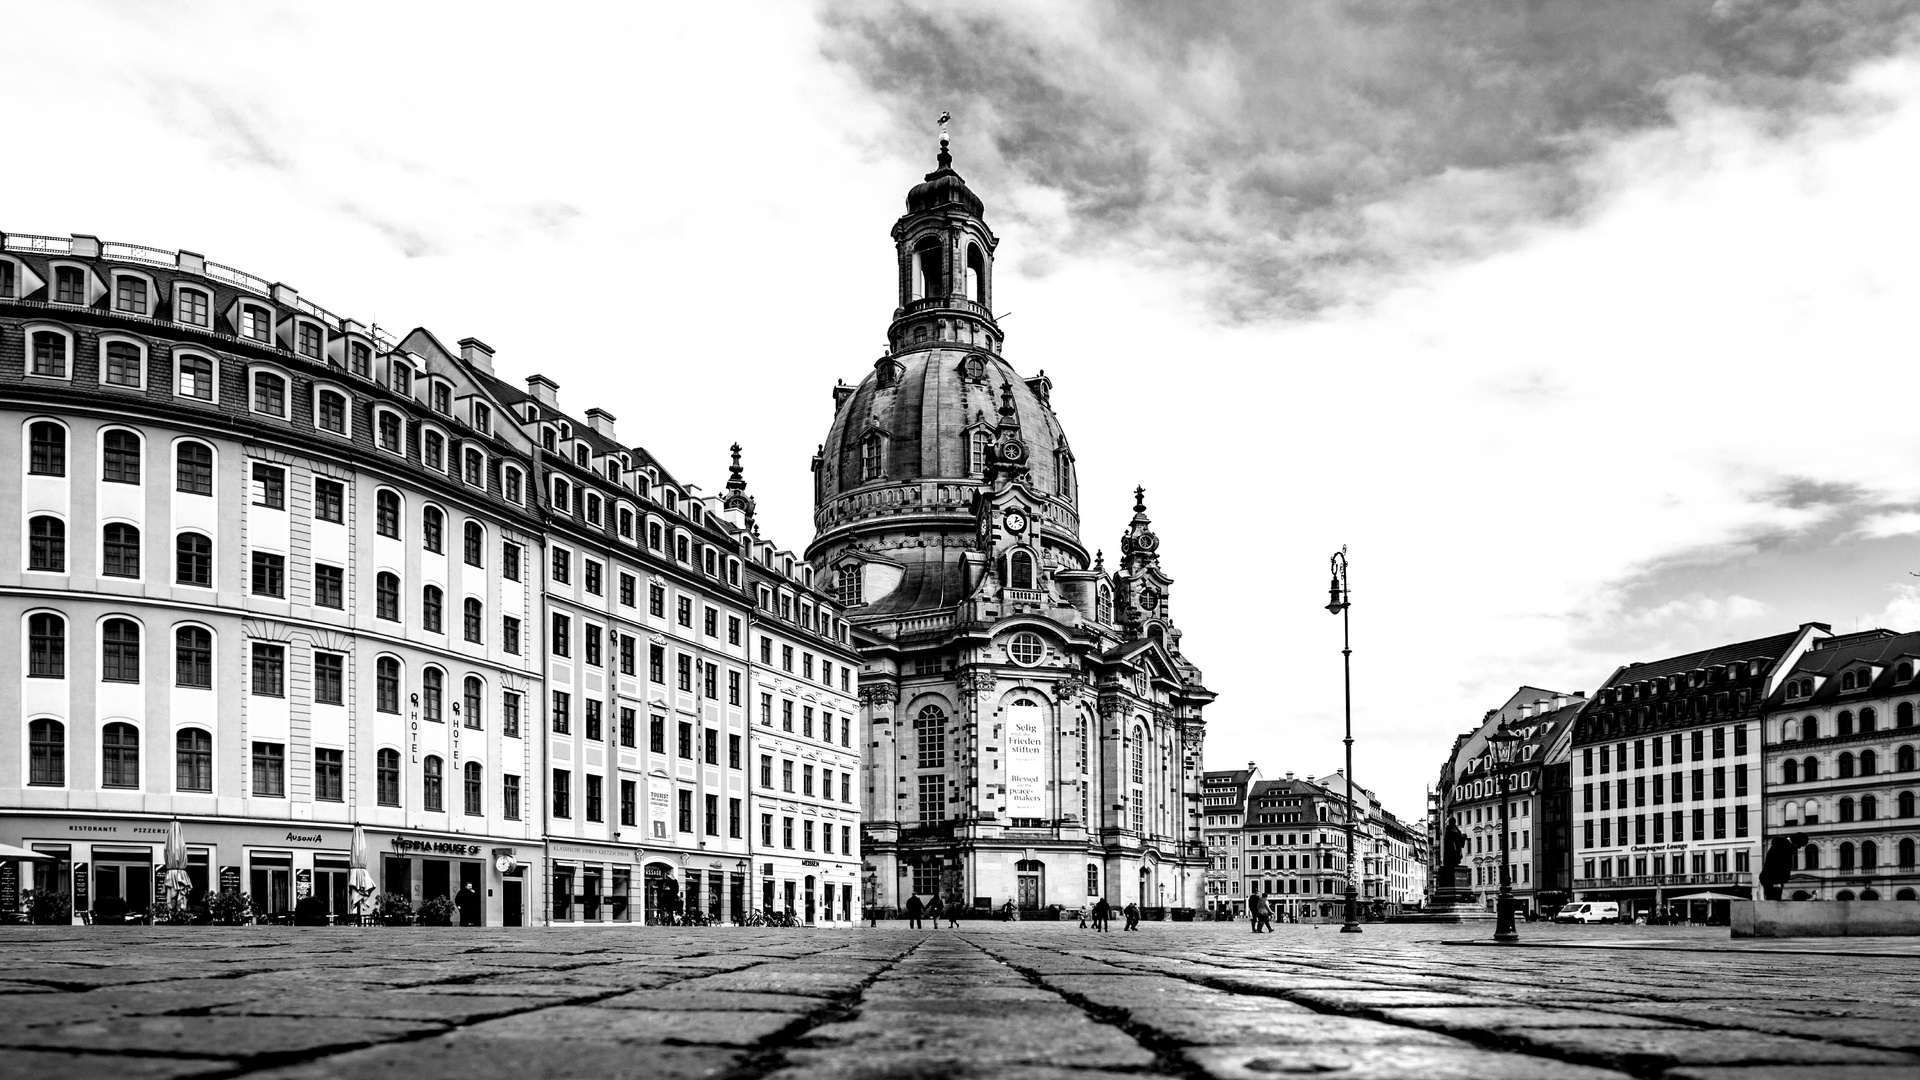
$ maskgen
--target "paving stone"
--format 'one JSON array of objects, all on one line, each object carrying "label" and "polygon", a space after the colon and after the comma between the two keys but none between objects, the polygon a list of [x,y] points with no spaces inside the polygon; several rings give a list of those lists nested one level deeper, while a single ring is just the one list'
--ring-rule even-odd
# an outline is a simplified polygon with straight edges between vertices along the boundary
[{"label": "paving stone", "polygon": [[1479,996],[1420,990],[1382,989],[1305,989],[1289,995],[1293,999],[1325,1008],[1338,1009],[1383,1009],[1393,1007],[1503,1005],[1499,1001]]},{"label": "paving stone", "polygon": [[232,1016],[299,1016],[423,1020],[449,1024],[460,1024],[507,1015],[547,1004],[544,999],[504,996],[411,994],[398,991],[374,990],[355,993],[340,992],[303,995],[281,995],[211,1008],[211,1015]]},{"label": "paving stone", "polygon": [[401,1021],[327,1018],[182,1016],[125,1017],[52,1026],[0,1030],[0,1046],[180,1054],[194,1054],[214,1050],[223,1055],[246,1058],[267,1054],[308,1053],[348,1049],[440,1030],[440,1025]]},{"label": "paving stone", "polygon": [[1120,1072],[1095,1069],[982,1062],[963,1057],[901,1053],[865,1053],[858,1058],[828,1057],[802,1050],[794,1055],[798,1063],[768,1074],[767,1080],[1176,1080],[1170,1075],[1132,1069]]},{"label": "paving stone", "polygon": [[1452,1032],[1470,1032],[1481,1031],[1502,1032],[1521,1028],[1683,1028],[1681,1024],[1630,1014],[1594,1010],[1530,1008],[1501,1005],[1497,1006],[1390,1008],[1379,1010],[1379,1016],[1391,1021]]},{"label": "paving stone", "polygon": [[116,1080],[166,1080],[215,1074],[231,1074],[236,1067],[234,1062],[220,1059],[93,1054],[28,1050],[9,1050],[0,1053],[0,1064],[7,1076],[30,1077],[34,1080],[98,1080],[102,1077],[112,1077]]},{"label": "paving stone", "polygon": [[1643,1073],[1682,1064],[1793,1064],[1856,1063],[1905,1064],[1920,1068],[1920,1058],[1905,1054],[1760,1033],[1673,1029],[1527,1028],[1508,1031],[1507,1036],[1533,1051],[1600,1061],[1610,1066]]},{"label": "paving stone", "polygon": [[1203,1009],[1153,1007],[1133,1009],[1126,1021],[1176,1042],[1203,1045],[1289,1044],[1302,1043],[1402,1044],[1464,1048],[1467,1044],[1447,1035],[1369,1019],[1319,1014],[1282,1002],[1274,1002],[1278,1009]]},{"label": "paving stone", "polygon": [[870,975],[845,973],[796,972],[765,966],[742,971],[726,973],[687,981],[681,984],[689,989],[708,990],[728,990],[790,994],[826,998],[837,997],[853,992]]},{"label": "paving stone", "polygon": [[525,1038],[576,1041],[659,1043],[668,1042],[730,1046],[752,1046],[791,1026],[802,1017],[798,1012],[785,1013],[684,1010],[669,1012],[605,1009],[588,1006],[556,1006],[471,1025],[463,1031],[478,1037],[513,1039]]},{"label": "paving stone", "polygon": [[1629,1074],[1529,1056],[1472,1049],[1458,1049],[1405,1045],[1359,1045],[1309,1044],[1288,1046],[1190,1048],[1185,1055],[1212,1076],[1228,1080],[1269,1080],[1278,1075],[1336,1075],[1343,1080],[1627,1080]]},{"label": "paving stone", "polygon": [[458,1077],[462,1080],[575,1080],[584,1076],[604,1080],[689,1080],[727,1076],[737,1069],[743,1056],[737,1051],[705,1047],[654,1046],[593,1042],[562,1042],[557,1040],[484,1038],[465,1033],[338,1054],[295,1066],[248,1074],[248,1080],[425,1080],[436,1077]]},{"label": "paving stone", "polygon": [[679,1011],[696,1010],[757,1012],[793,1012],[797,1006],[818,1006],[824,1003],[811,999],[796,999],[792,995],[731,991],[669,989],[635,990],[593,1002],[595,1008]]}]

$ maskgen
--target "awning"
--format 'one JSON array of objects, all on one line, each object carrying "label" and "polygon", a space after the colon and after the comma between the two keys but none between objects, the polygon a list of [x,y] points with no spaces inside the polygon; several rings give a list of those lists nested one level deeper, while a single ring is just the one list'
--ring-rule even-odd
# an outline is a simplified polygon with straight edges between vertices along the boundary
[{"label": "awning", "polygon": [[49,855],[12,845],[0,844],[0,860],[20,860],[55,861],[55,856]]}]

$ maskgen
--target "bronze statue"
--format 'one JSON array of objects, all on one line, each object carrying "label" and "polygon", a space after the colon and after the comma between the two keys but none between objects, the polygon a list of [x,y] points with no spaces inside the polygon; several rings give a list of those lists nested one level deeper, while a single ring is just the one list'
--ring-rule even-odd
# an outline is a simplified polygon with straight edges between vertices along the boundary
[{"label": "bronze statue", "polygon": [[1466,836],[1456,823],[1449,821],[1445,831],[1443,845],[1443,867],[1452,867],[1459,866],[1468,841]]}]

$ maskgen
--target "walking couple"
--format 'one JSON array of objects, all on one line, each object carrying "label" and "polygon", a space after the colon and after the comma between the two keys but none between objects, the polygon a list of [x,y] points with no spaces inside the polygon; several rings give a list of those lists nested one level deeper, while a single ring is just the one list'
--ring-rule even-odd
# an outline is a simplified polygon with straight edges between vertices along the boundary
[{"label": "walking couple", "polygon": [[1261,894],[1255,893],[1249,898],[1249,911],[1253,934],[1263,932],[1272,933],[1272,910],[1270,906]]}]

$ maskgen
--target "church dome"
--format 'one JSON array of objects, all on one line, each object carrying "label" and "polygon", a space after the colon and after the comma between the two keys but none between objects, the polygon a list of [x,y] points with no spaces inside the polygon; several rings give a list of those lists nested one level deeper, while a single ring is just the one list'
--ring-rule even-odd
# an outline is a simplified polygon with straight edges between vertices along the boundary
[{"label": "church dome", "polygon": [[[1074,506],[1077,497],[1063,428],[1042,395],[1048,391],[1044,375],[1028,381],[1002,359],[980,351],[945,347],[919,350],[885,358],[845,399],[837,410],[823,449],[817,505],[823,511],[841,495],[926,480],[983,483],[984,462],[975,450],[993,441],[1003,395],[1010,395],[1035,488]],[[868,448],[878,445],[877,469]]]}]

